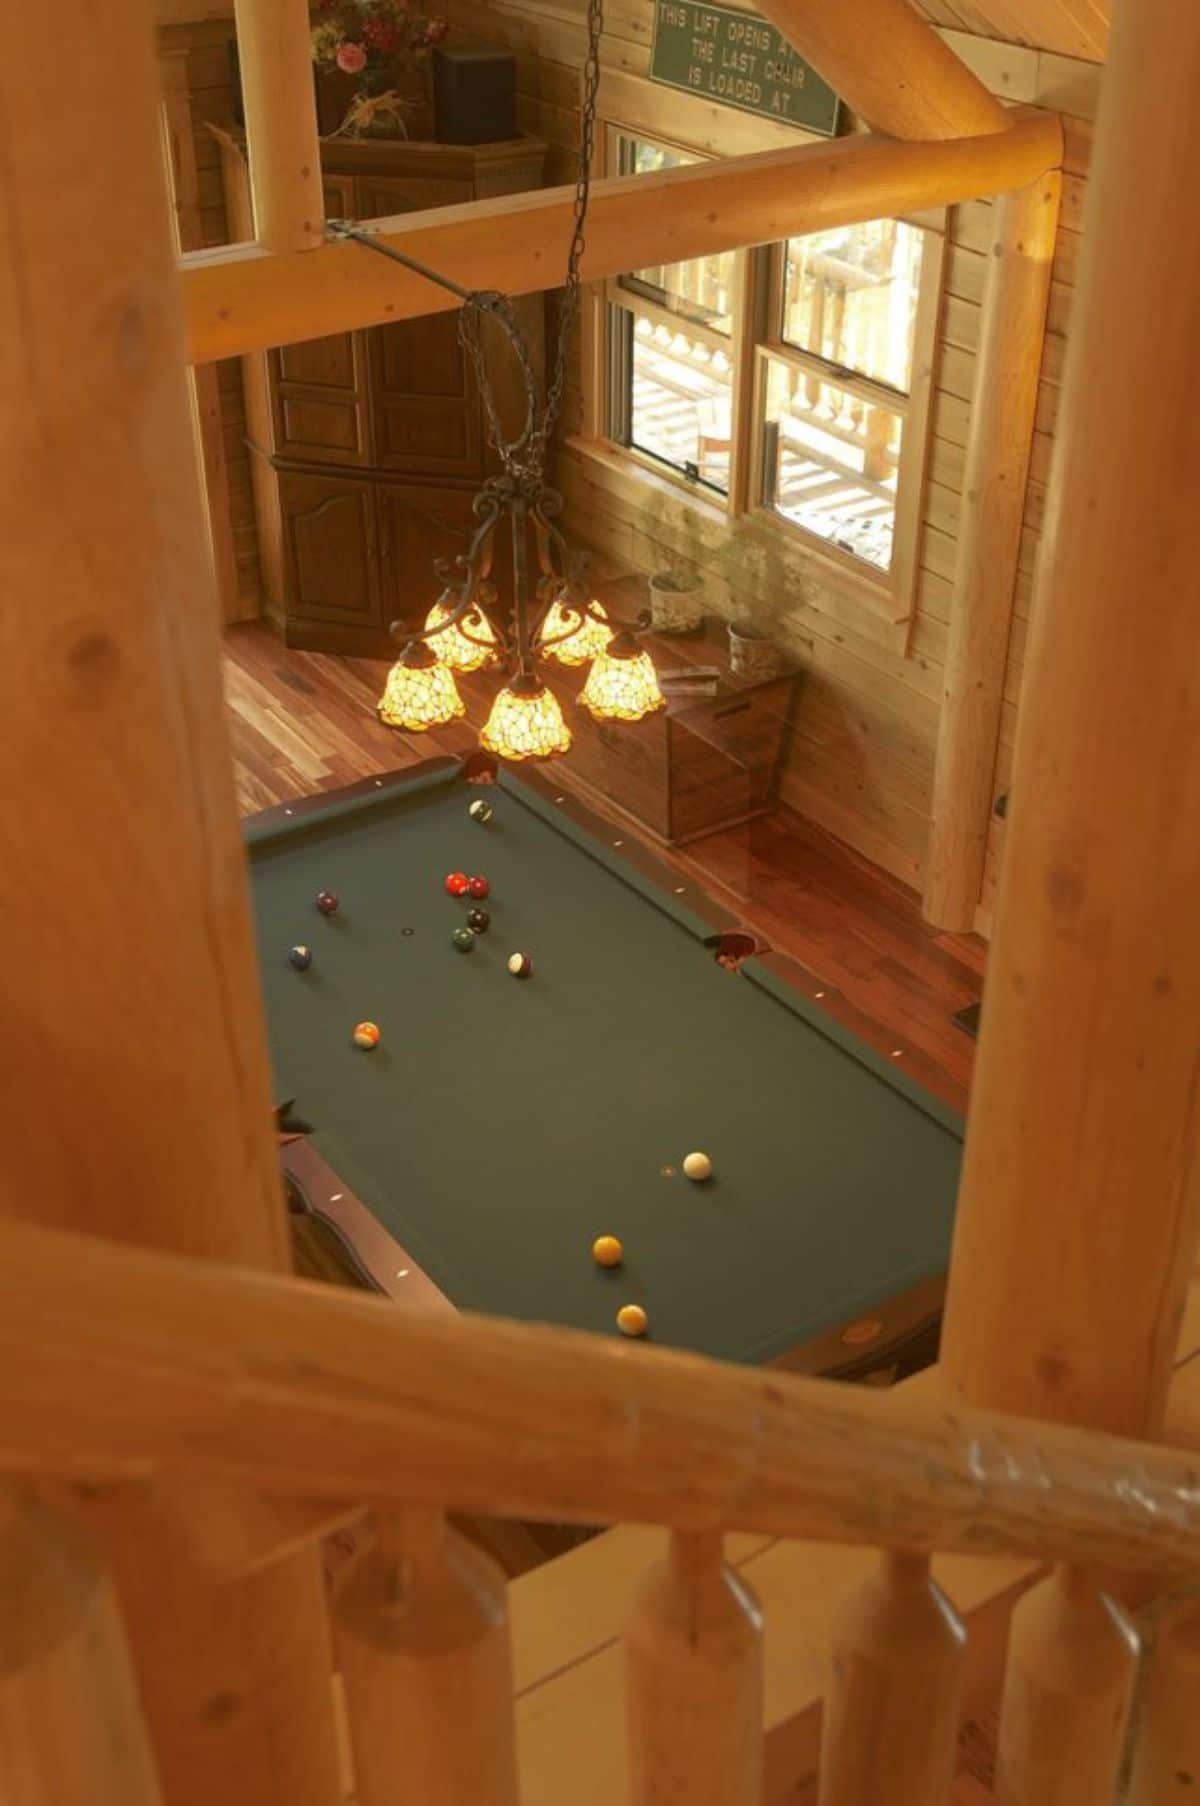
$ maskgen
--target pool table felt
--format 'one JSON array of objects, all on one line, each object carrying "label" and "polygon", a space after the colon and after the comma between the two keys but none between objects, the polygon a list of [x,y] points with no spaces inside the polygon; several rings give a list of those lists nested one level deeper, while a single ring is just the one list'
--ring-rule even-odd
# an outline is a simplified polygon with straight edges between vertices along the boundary
[{"label": "pool table felt", "polygon": [[[314,1148],[457,1307],[612,1332],[620,1303],[642,1302],[655,1340],[741,1361],[772,1359],[931,1280],[946,1267],[961,1148],[958,1118],[804,998],[775,959],[747,961],[736,976],[718,967],[704,941],[725,917],[707,898],[598,819],[561,802],[546,777],[509,777],[483,791],[464,783],[456,761],[437,761],[257,819],[247,830],[276,1089],[315,1125]],[[491,928],[467,954],[450,940],[472,904],[445,894],[446,872],[486,873]],[[601,1232],[623,1239],[625,1265],[604,1271],[591,1262],[590,1243]],[[694,1148],[712,1155],[714,1178],[695,1186],[677,1169]],[[367,1053],[351,1044],[355,1022],[377,1021],[382,1045]],[[533,953],[534,977],[514,980],[505,960],[517,948]],[[295,941],[313,947],[312,969],[296,972],[286,956]],[[483,793],[495,809],[486,827],[469,818],[468,802]],[[312,900],[324,888],[340,895],[340,913],[325,919]]]}]

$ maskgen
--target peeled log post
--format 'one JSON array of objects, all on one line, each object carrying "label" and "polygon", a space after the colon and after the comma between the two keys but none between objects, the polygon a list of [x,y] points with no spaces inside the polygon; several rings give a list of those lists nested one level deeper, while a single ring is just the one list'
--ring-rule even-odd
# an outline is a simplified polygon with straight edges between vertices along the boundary
[{"label": "peeled log post", "polygon": [[[271,1095],[220,685],[218,621],[195,464],[163,170],[151,7],[133,0],[98,16],[89,0],[63,0],[55,19],[65,38],[89,48],[56,68],[52,130],[45,96],[12,58],[0,68],[0,207],[7,253],[0,268],[0,465],[1,717],[8,747],[21,749],[0,789],[0,836],[6,868],[4,1013],[11,1058],[0,1086],[0,1191],[7,1211],[108,1239],[281,1271],[289,1259],[271,1119]],[[175,1562],[175,1527],[132,1502],[106,1551],[112,1561],[163,1783],[173,1806],[326,1806],[338,1795],[326,1625],[315,1553],[295,1555],[252,1583],[197,1581]],[[204,1634],[162,1609],[178,1583],[188,1598],[203,1602]]]},{"label": "peeled log post", "polygon": [[235,0],[236,27],[257,242],[273,252],[311,251],[325,241],[325,217],[307,0]]},{"label": "peeled log post", "polygon": [[1120,1607],[1075,1570],[1059,1569],[1022,1598],[1013,1613],[1000,1724],[994,1793],[997,1806],[1099,1806],[1115,1798],[1124,1734],[1138,1666],[1139,1640],[1135,1629]]},{"label": "peeled log post", "polygon": [[28,1495],[6,1487],[0,1493],[0,1799],[10,1806],[161,1806],[158,1779],[116,1600],[110,1583],[91,1550],[61,1517]]},{"label": "peeled log post", "polygon": [[967,1636],[957,1611],[931,1578],[928,1559],[884,1555],[878,1568],[844,1602],[833,1630],[830,1680],[825,1693],[818,1806],[948,1806],[954,1777]]},{"label": "peeled log post", "polygon": [[624,1639],[632,1806],[756,1806],[763,1789],[763,1670],[761,1613],[754,1592],[723,1562],[721,1533],[673,1534],[667,1556],[646,1575],[634,1601]]},{"label": "peeled log post", "polygon": [[[1117,10],[1085,213],[1084,243],[1040,556],[998,903],[964,1159],[940,1363],[950,1393],[972,1404],[1152,1437],[1159,1428],[1195,1247],[1200,1178],[1196,1085],[1200,982],[1200,663],[1196,656],[1200,571],[1195,544],[1195,473],[1200,467],[1200,338],[1194,323],[1200,287],[1200,235],[1178,231],[1192,213],[1200,170],[1194,98],[1200,82],[1200,9],[1148,0]],[[1160,271],[1173,271],[1166,299]]]},{"label": "peeled log post", "polygon": [[1008,120],[1007,112],[907,0],[842,0],[834,7],[825,0],[761,0],[758,8],[844,99],[876,129],[902,139],[932,139],[1002,132]]},{"label": "peeled log post", "polygon": [[363,1806],[518,1806],[512,1664],[505,1582],[499,1567],[449,1527],[441,1511],[415,1508],[380,1520],[378,1537],[347,1576],[339,1592],[334,1611],[336,1646],[344,1685],[354,1764],[356,1797]]},{"label": "peeled log post", "polygon": [[1061,175],[1052,171],[1037,183],[997,200],[973,398],[936,764],[923,907],[927,921],[946,930],[972,930],[982,885],[1011,624],[1061,190]]}]

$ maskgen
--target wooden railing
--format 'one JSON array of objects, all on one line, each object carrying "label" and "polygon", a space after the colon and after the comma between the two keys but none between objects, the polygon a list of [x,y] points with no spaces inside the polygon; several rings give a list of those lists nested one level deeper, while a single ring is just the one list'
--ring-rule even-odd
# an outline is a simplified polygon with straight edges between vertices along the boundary
[{"label": "wooden railing", "polygon": [[[366,1504],[376,1532],[335,1597],[333,1623],[361,1802],[461,1806],[517,1801],[512,1675],[502,1576],[446,1525],[446,1509],[584,1523],[659,1522],[673,1531],[668,1559],[646,1577],[626,1633],[632,1800],[739,1806],[759,1799],[762,1773],[762,1619],[752,1592],[722,1561],[723,1533],[733,1529],[881,1547],[881,1565],[846,1605],[834,1635],[820,1799],[831,1806],[878,1800],[882,1756],[893,1806],[925,1806],[948,1797],[954,1762],[966,1632],[928,1572],[931,1551],[1009,1552],[1063,1565],[1017,1608],[1001,1747],[1001,1798],[1098,1802],[1111,1796],[1139,1648],[1129,1619],[1093,1576],[1105,1572],[1200,1576],[1200,1490],[1189,1454],[1099,1434],[716,1362],[571,1332],[474,1318],[418,1318],[373,1297],[15,1224],[0,1231],[0,1464],[11,1480],[157,1489],[192,1510],[232,1487],[262,1501],[262,1542],[242,1559],[262,1567]],[[150,1762],[108,1585],[57,1514],[9,1489],[2,1564],[7,1585],[23,1588],[0,1661],[0,1727],[21,1720],[35,1801],[150,1800]],[[84,1793],[58,1771],[63,1699],[72,1714],[100,1714]],[[1073,1792],[1039,1790],[1049,1711],[1082,1779]]]}]

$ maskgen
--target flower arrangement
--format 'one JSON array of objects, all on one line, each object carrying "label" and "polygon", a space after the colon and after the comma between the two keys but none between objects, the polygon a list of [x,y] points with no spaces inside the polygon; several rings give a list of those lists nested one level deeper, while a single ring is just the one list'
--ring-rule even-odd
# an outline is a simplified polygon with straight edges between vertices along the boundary
[{"label": "flower arrangement", "polygon": [[312,57],[317,71],[359,78],[359,97],[382,96],[382,91],[391,88],[398,60],[419,66],[431,48],[443,40],[449,27],[444,19],[414,14],[407,0],[317,0],[311,24]]}]

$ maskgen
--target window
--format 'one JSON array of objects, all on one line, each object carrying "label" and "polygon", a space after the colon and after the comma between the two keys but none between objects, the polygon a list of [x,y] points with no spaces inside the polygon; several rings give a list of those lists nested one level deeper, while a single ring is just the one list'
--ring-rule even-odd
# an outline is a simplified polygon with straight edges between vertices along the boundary
[{"label": "window", "polygon": [[[941,273],[941,236],[923,226],[899,219],[882,219],[796,238],[757,252],[734,252],[631,272],[604,284],[602,300],[606,389],[601,429],[608,438],[736,514],[757,509],[770,513],[892,592],[906,612],[914,574],[928,385]],[[668,168],[699,160],[687,153],[612,129],[608,166],[621,175]]]}]

